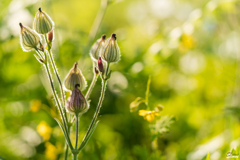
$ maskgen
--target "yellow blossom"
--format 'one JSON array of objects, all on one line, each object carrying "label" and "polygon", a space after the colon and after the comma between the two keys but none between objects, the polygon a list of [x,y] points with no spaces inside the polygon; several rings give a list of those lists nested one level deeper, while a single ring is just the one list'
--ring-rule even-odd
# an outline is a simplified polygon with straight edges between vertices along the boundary
[{"label": "yellow blossom", "polygon": [[45,141],[46,141],[50,138],[52,130],[52,129],[45,121],[41,121],[39,125],[37,127],[37,132],[42,136]]},{"label": "yellow blossom", "polygon": [[40,100],[33,100],[31,103],[31,108],[29,109],[33,112],[37,112],[40,108],[41,106],[42,105]]},{"label": "yellow blossom", "polygon": [[45,145],[46,149],[45,152],[45,156],[50,160],[56,160],[57,159],[58,151],[56,147],[52,144],[50,142],[46,142]]},{"label": "yellow blossom", "polygon": [[156,111],[143,110],[139,110],[139,115],[145,117],[143,118],[150,122],[154,120],[155,116],[160,116],[160,113]]}]

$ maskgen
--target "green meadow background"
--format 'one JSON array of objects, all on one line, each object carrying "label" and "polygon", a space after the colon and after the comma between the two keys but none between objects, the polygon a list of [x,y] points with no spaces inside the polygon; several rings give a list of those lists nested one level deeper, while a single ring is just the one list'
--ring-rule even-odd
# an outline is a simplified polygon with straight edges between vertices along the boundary
[{"label": "green meadow background", "polygon": [[[52,117],[58,117],[48,80],[43,68],[33,55],[34,52],[23,52],[19,43],[20,22],[27,26],[32,27],[33,19],[39,7],[48,13],[55,23],[53,49],[54,56],[62,81],[76,60],[90,86],[92,75],[92,64],[89,52],[91,45],[105,33],[109,38],[112,33],[117,33],[117,39],[121,52],[121,61],[111,66],[112,76],[109,81],[100,115],[100,122],[90,141],[80,154],[78,159],[91,160],[203,160],[210,151],[212,160],[226,159],[227,152],[238,146],[240,133],[239,117],[240,113],[240,67],[239,63],[240,59],[240,2],[235,0],[110,0],[105,9],[99,0],[0,0],[0,159],[13,160],[53,160],[62,159],[64,150],[64,137],[59,127]],[[176,122],[171,125],[170,132],[159,135],[157,143],[158,147],[157,151],[152,149],[152,137],[149,127],[151,123],[147,121],[136,112],[130,112],[130,103],[138,97],[144,97],[149,75],[152,79],[150,87],[149,99],[153,111],[155,105],[160,104],[164,106],[161,115],[175,116]],[[80,126],[80,139],[84,136],[95,110],[101,90],[101,82],[99,78],[91,96],[90,110],[81,117]],[[97,16],[100,23],[99,26],[93,23]],[[139,108],[146,109],[143,104]],[[54,81],[57,87],[57,81],[55,77]],[[73,132],[71,138],[75,138]],[[100,14],[104,14],[102,19]]]}]

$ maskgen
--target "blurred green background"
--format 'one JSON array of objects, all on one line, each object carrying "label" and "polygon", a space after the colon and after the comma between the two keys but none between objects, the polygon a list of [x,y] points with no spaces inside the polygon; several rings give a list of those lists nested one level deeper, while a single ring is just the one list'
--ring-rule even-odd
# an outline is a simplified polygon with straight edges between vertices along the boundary
[{"label": "blurred green background", "polygon": [[[48,81],[44,71],[31,52],[23,52],[19,43],[19,22],[32,28],[33,19],[39,7],[50,15],[55,23],[55,37],[53,51],[62,81],[76,60],[86,78],[89,86],[93,75],[91,58],[88,53],[93,42],[104,34],[109,37],[112,33],[116,33],[121,51],[121,61],[111,66],[113,73],[110,79],[101,111],[100,122],[90,141],[80,154],[78,159],[91,160],[189,160],[204,159],[209,151],[213,160],[226,159],[227,152],[238,146],[240,133],[239,119],[240,111],[240,86],[239,67],[240,37],[239,11],[240,5],[239,1],[229,0],[192,0],[111,0],[105,9],[101,9],[101,0],[11,0],[0,0],[0,157],[9,160],[24,160],[28,159],[37,160],[48,160],[62,159],[64,146],[64,136],[52,116],[56,116],[56,110]],[[171,127],[171,132],[158,136],[158,150],[152,150],[151,133],[148,126],[149,122],[140,117],[137,112],[130,113],[129,104],[137,98],[145,96],[146,86],[149,74],[152,78],[149,99],[153,104],[161,104],[165,107],[161,115],[174,115],[177,120]],[[101,90],[100,78],[91,95],[91,106],[88,112],[81,117],[80,126],[80,139],[84,135],[94,113]],[[101,23],[99,27],[93,24],[97,14]],[[96,35],[90,30],[98,27]],[[102,19],[100,14],[105,13]]]}]

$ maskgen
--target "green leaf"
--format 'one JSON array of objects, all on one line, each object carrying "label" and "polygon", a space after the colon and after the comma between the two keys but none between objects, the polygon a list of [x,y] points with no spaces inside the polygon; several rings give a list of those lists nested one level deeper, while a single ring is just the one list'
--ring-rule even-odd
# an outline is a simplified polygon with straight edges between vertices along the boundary
[{"label": "green leaf", "polygon": [[73,150],[73,145],[72,147],[71,141],[68,134],[63,127],[60,121],[56,118],[54,118],[57,122],[61,129],[64,134],[66,142],[67,142],[69,147],[70,147],[71,150]]},{"label": "green leaf", "polygon": [[139,97],[137,97],[134,101],[130,103],[130,111],[132,112],[136,111],[138,107],[140,104],[145,102],[145,100],[143,98]]},{"label": "green leaf", "polygon": [[177,119],[173,116],[165,116],[163,117],[162,117],[158,120],[157,120],[155,125],[150,126],[150,127],[155,128],[156,132],[158,132],[160,134],[166,133],[170,131],[170,127],[172,123],[173,124],[176,120]]},{"label": "green leaf", "polygon": [[88,135],[86,135],[86,138],[85,136],[78,150],[79,151],[84,148],[87,143],[95,130],[99,122],[98,120],[94,125],[92,129]]}]

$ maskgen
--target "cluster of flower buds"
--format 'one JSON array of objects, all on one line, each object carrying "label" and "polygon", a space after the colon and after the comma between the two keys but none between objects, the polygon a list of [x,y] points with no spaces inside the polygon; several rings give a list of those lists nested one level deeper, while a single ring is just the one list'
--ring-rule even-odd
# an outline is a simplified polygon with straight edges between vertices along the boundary
[{"label": "cluster of flower buds", "polygon": [[[110,38],[109,38],[106,40],[105,41],[106,35],[104,35],[94,43],[90,51],[90,55],[93,61],[97,61],[98,69],[101,73],[103,76],[105,71],[103,61],[107,63],[108,64],[112,63],[117,62],[120,60],[120,50],[118,45],[117,42],[116,34],[113,33]],[[106,73],[106,75],[107,77],[104,78],[108,78],[110,77],[110,73]],[[108,68],[107,67],[106,72],[108,72]]]},{"label": "cluster of flower buds", "polygon": [[24,51],[28,52],[29,51],[34,50],[38,51],[34,54],[37,59],[38,60],[43,63],[45,63],[47,58],[45,54],[40,52],[44,52],[44,47],[41,42],[41,39],[39,34],[48,34],[49,40],[50,38],[52,42],[53,37],[53,33],[54,23],[48,15],[43,11],[42,11],[40,7],[39,10],[35,16],[33,26],[34,30],[26,26],[24,26],[20,23],[19,22],[20,28],[20,43]]},{"label": "cluster of flower buds", "polygon": [[74,68],[71,68],[64,81],[64,87],[66,91],[71,91],[71,94],[67,101],[65,108],[71,113],[78,114],[80,113],[81,114],[85,113],[88,109],[89,108],[88,105],[87,101],[81,91],[85,89],[87,85],[85,78],[82,73],[80,69],[77,67],[78,63],[76,62],[73,67]]}]

